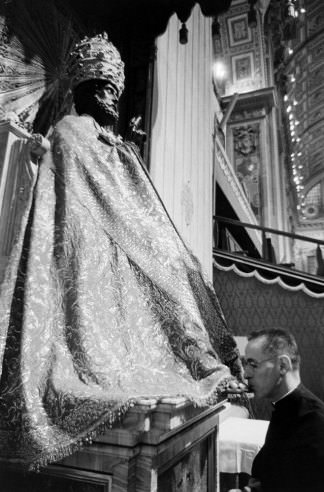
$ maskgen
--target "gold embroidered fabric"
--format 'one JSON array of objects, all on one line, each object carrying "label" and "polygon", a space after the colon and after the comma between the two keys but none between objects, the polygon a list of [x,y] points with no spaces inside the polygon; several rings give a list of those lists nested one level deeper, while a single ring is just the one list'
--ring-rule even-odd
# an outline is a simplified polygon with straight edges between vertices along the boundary
[{"label": "gold embroidered fabric", "polygon": [[133,147],[96,127],[92,117],[65,116],[53,133],[52,148],[41,165],[21,235],[11,260],[1,295],[0,358],[2,369],[0,388],[0,457],[36,466],[58,459],[71,452],[85,439],[104,425],[109,425],[139,397],[185,396],[198,404],[216,402],[221,385],[240,369],[235,341],[229,333],[212,287],[204,280],[199,263],[188,250],[176,231],[152,185]]}]

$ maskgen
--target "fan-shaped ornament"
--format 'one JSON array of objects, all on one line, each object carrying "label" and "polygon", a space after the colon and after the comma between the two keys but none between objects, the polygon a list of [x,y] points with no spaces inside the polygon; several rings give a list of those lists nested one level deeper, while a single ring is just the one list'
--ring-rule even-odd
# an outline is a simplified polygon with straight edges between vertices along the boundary
[{"label": "fan-shaped ornament", "polygon": [[46,134],[48,130],[57,120],[70,111],[72,104],[72,98],[70,88],[70,79],[67,71],[70,52],[79,37],[69,15],[65,15],[50,1],[20,0],[19,9],[15,1],[10,3],[10,9],[4,10],[0,19],[0,118],[13,121],[22,126],[29,131],[39,132]]}]

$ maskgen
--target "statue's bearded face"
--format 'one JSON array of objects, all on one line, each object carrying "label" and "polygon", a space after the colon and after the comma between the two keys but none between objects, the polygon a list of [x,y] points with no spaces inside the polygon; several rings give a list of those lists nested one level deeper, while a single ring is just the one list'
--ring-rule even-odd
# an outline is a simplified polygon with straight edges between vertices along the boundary
[{"label": "statue's bearded face", "polygon": [[105,121],[106,119],[106,124],[110,124],[115,122],[118,118],[118,93],[116,87],[108,81],[101,81],[97,82],[94,97],[94,110],[98,116],[100,114],[100,120]]},{"label": "statue's bearded face", "polygon": [[74,95],[75,107],[78,114],[86,114],[90,115],[102,126],[113,126],[118,119],[118,106],[119,94],[114,84],[107,80],[99,80],[97,79],[84,82],[75,88]]}]

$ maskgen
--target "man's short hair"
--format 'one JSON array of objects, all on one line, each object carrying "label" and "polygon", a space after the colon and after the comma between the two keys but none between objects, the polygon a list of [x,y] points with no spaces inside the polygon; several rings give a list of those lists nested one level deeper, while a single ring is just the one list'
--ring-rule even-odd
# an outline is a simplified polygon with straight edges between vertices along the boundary
[{"label": "man's short hair", "polygon": [[285,354],[289,356],[291,360],[294,369],[298,368],[300,364],[300,356],[297,343],[294,336],[290,332],[283,329],[278,328],[276,329],[267,329],[256,331],[251,332],[248,336],[248,341],[253,340],[260,338],[264,338],[265,339],[263,347],[263,351],[268,354],[273,355],[281,355]]}]

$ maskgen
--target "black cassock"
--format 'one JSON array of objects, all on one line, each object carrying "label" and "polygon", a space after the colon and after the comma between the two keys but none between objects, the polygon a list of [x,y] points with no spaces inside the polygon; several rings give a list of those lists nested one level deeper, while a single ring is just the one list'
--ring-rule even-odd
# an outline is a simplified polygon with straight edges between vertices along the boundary
[{"label": "black cassock", "polygon": [[262,492],[324,492],[324,403],[301,384],[294,391],[276,403],[270,422],[264,445],[255,458],[252,469],[252,476],[262,482]]}]

